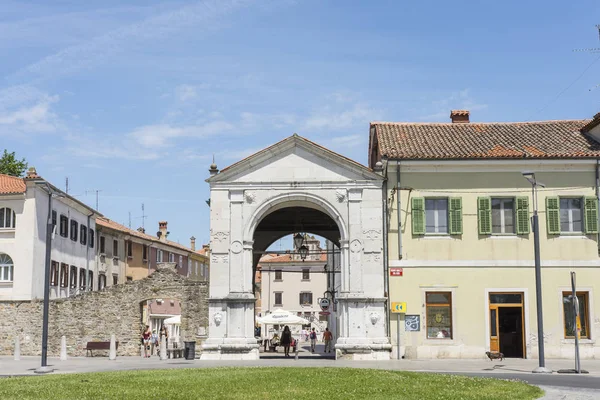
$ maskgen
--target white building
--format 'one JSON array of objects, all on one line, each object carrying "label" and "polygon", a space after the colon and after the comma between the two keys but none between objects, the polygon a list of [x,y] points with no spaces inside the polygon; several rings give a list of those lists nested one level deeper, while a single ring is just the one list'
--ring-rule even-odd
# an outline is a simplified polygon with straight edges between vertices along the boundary
[{"label": "white building", "polygon": [[[266,257],[262,257],[258,267],[261,275],[261,316],[267,315],[275,310],[280,308],[303,317],[311,323],[302,327],[298,326],[289,326],[296,335],[302,328],[309,329],[313,328],[320,333],[327,327],[327,317],[319,314],[321,310],[318,301],[327,289],[327,275],[324,267],[327,262],[327,254],[322,251],[319,240],[306,235],[304,243],[308,248],[309,253],[303,262],[300,257],[296,248],[293,254],[284,254],[272,257],[269,253]],[[271,337],[274,332],[282,329],[282,327],[263,325],[261,331],[263,337]]]},{"label": "white building", "polygon": [[30,300],[43,298],[44,292],[46,240],[49,198],[48,189],[55,193],[52,199],[52,219],[54,227],[51,252],[50,298],[69,296],[94,286],[95,256],[95,219],[98,214],[96,211],[58,189],[37,175],[35,168],[30,168],[25,179],[0,174],[0,300]]}]

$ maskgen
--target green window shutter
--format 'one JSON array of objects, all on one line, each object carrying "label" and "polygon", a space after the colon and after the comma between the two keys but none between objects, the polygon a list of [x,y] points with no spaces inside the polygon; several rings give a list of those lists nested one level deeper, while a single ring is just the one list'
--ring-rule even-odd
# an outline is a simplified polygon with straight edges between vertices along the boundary
[{"label": "green window shutter", "polygon": [[478,197],[478,219],[479,235],[490,235],[492,232],[492,227],[491,204],[491,197]]},{"label": "green window shutter", "polygon": [[528,235],[530,232],[530,222],[528,202],[528,197],[516,197],[516,233],[519,235]]},{"label": "green window shutter", "polygon": [[411,201],[412,208],[411,212],[412,224],[412,231],[413,235],[425,235],[425,199],[422,197],[413,197]]},{"label": "green window shutter", "polygon": [[462,214],[462,198],[458,197],[452,197],[448,199],[449,203],[449,233],[452,235],[462,235],[463,231]]},{"label": "green window shutter", "polygon": [[585,197],[585,233],[588,234],[594,233],[598,233],[598,202],[596,197]]},{"label": "green window shutter", "polygon": [[560,234],[560,203],[558,197],[546,197],[546,216],[547,230],[548,234],[552,235],[556,235]]}]

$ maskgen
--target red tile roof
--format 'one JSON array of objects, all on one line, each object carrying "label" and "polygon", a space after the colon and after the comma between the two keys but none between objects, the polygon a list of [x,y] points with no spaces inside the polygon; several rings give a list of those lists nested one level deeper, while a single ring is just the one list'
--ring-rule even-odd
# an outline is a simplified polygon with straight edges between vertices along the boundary
[{"label": "red tile roof", "polygon": [[26,184],[22,178],[12,176],[4,174],[0,174],[0,194],[18,194],[26,192]]},{"label": "red tile roof", "polygon": [[157,243],[161,243],[168,246],[174,247],[187,252],[191,252],[193,251],[189,248],[176,242],[171,241],[167,240],[166,242],[160,241],[158,237],[152,236],[129,228],[105,217],[98,217],[95,223],[99,226],[103,226],[126,234]]},{"label": "red tile roof", "polygon": [[515,158],[589,158],[600,157],[600,143],[581,131],[583,127],[590,124],[591,120],[567,120],[532,122],[504,123],[419,123],[374,122],[370,125],[375,131],[379,155],[393,159],[492,159]]}]

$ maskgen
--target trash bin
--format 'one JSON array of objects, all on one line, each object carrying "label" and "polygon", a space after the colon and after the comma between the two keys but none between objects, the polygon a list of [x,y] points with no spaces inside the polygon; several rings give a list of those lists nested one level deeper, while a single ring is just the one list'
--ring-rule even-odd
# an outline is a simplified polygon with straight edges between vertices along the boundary
[{"label": "trash bin", "polygon": [[186,360],[194,360],[195,358],[195,348],[196,342],[194,341],[185,341],[184,344],[184,356]]}]

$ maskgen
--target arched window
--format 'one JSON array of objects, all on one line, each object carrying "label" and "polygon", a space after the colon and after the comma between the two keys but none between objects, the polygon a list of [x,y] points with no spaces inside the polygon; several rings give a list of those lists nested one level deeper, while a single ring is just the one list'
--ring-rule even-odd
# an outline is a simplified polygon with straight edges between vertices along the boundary
[{"label": "arched window", "polygon": [[0,229],[3,228],[9,228],[14,229],[16,225],[16,215],[14,211],[10,208],[6,207],[4,208],[0,208]]},{"label": "arched window", "polygon": [[13,261],[10,256],[4,253],[0,253],[0,282],[13,282]]}]

